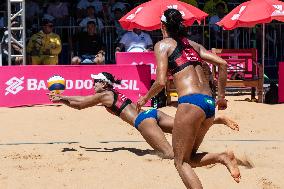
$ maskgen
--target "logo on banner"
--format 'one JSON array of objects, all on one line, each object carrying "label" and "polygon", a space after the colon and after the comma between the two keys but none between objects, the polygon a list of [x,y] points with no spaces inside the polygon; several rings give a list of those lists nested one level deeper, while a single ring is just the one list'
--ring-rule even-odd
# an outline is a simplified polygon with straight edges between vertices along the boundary
[{"label": "logo on banner", "polygon": [[277,16],[284,15],[284,13],[282,5],[273,5],[273,6],[276,10],[273,12],[271,16]]},{"label": "logo on banner", "polygon": [[125,19],[130,20],[134,19],[139,12],[143,9],[143,7],[139,7],[135,12],[134,14],[131,14]]},{"label": "logo on banner", "polygon": [[5,84],[9,86],[5,89],[6,91],[5,96],[9,94],[10,93],[12,93],[14,95],[16,94],[24,88],[25,87],[21,86],[24,82],[23,83],[24,77],[19,78],[15,77],[12,78],[5,83]]},{"label": "logo on banner", "polygon": [[238,20],[242,12],[245,10],[246,6],[242,6],[240,9],[238,14],[234,14],[232,18],[230,19],[233,20]]},{"label": "logo on banner", "polygon": [[[24,82],[24,77],[19,78],[15,77],[14,77],[10,79],[5,84],[9,86],[5,89],[6,91],[5,96],[11,93],[11,94],[15,95],[17,94],[26,87],[27,92],[28,91],[32,91],[47,90],[46,81],[44,80],[33,79],[31,78],[25,79],[26,81],[26,86],[23,87],[22,85]],[[93,88],[93,84],[92,80],[66,80],[66,89],[73,89],[77,90],[86,89],[91,89]],[[113,87],[123,90],[130,90],[139,91],[140,89],[138,85],[138,81],[136,80],[122,80],[120,85],[116,85]]]}]

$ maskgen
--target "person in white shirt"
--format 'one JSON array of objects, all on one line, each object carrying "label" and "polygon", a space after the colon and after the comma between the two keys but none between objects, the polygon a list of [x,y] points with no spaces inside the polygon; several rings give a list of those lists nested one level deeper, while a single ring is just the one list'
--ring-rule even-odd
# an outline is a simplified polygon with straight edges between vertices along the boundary
[{"label": "person in white shirt", "polygon": [[95,10],[93,6],[89,6],[87,9],[87,14],[88,16],[83,19],[79,24],[79,26],[83,27],[85,32],[86,30],[87,24],[89,21],[93,21],[96,25],[97,31],[100,32],[101,32],[101,31],[104,27],[104,25],[101,19],[96,16],[95,15]]},{"label": "person in white shirt", "polygon": [[152,51],[153,49],[153,43],[151,38],[150,35],[144,32],[139,29],[133,29],[133,31],[128,32],[123,35],[120,41],[118,46],[116,47],[116,51],[123,51],[123,48],[125,52],[139,52]]}]

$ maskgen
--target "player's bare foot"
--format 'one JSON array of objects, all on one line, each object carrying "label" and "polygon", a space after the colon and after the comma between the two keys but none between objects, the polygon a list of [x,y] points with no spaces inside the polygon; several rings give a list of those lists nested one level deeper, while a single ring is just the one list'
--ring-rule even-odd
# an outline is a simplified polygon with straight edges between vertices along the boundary
[{"label": "player's bare foot", "polygon": [[231,174],[231,175],[236,182],[239,183],[241,178],[240,172],[238,166],[237,161],[235,157],[233,152],[231,151],[227,151],[229,152],[224,152],[222,156],[222,161],[223,163],[227,168]]},{"label": "player's bare foot", "polygon": [[226,125],[232,129],[233,130],[239,131],[239,125],[234,121],[230,119],[226,119]]},{"label": "player's bare foot", "polygon": [[224,116],[220,115],[222,116],[218,116],[216,119],[215,117],[214,124],[223,124],[227,126],[233,130],[239,131],[239,125],[234,121],[230,119],[226,116],[222,115]]},{"label": "player's bare foot", "polygon": [[234,130],[239,131],[240,129],[238,124],[236,124],[238,123],[234,121],[229,119],[228,121],[227,119],[227,126]]}]

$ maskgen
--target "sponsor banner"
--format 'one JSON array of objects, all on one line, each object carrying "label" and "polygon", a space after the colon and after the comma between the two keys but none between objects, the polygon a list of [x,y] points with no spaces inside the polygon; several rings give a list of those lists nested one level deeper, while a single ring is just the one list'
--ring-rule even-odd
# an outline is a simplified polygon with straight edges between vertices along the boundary
[{"label": "sponsor banner", "polygon": [[99,66],[97,65],[91,66],[12,66],[0,67],[0,107],[12,107],[28,105],[45,104],[51,104],[46,94],[49,92],[47,88],[47,80],[54,75],[59,75],[66,79],[66,89],[63,94],[67,96],[80,95],[89,95],[94,94],[93,85],[93,81],[90,76],[92,74],[102,72],[104,71],[113,74],[117,79],[121,79],[122,81],[121,85],[116,85],[115,88],[120,92],[130,98],[133,102],[137,101],[139,97],[146,94],[150,87],[150,65],[139,65],[135,66],[129,65],[103,65]]},{"label": "sponsor banner", "polygon": [[279,86],[278,93],[279,99],[279,103],[284,103],[284,62],[280,62],[279,65]]},{"label": "sponsor banner", "polygon": [[156,59],[154,53],[155,52],[117,52],[116,55],[116,64],[119,65],[145,65],[143,64],[150,65],[151,67],[151,79],[156,79],[156,67],[157,69]]}]

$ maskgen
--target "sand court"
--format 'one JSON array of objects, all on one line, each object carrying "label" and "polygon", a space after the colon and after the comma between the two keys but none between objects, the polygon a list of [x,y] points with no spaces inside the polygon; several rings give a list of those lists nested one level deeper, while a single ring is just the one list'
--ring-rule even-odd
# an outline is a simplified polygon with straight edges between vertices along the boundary
[{"label": "sand court", "polygon": [[[121,189],[178,189],[185,188],[176,171],[172,160],[160,159],[145,141],[137,130],[118,118],[107,113],[103,107],[99,106],[79,111],[63,106],[38,106],[36,107],[8,108],[0,108],[0,115],[1,122],[0,131],[0,189],[7,189],[59,188],[108,189],[112,188]],[[218,111],[216,115],[227,115],[239,123],[240,131],[234,131],[221,125],[216,125],[210,129],[201,146],[200,151],[220,152],[229,149],[235,151],[238,158],[251,162],[254,168],[240,167],[242,178],[239,184],[235,183],[224,166],[218,165],[199,168],[195,169],[205,189],[227,188],[234,189],[240,188],[259,189],[274,189],[283,188],[284,146],[284,106],[280,104],[274,106],[243,101],[244,96],[228,97],[228,109],[224,111]],[[160,109],[173,116],[176,110],[173,106]],[[167,134],[167,138],[171,143],[171,135]]]}]

